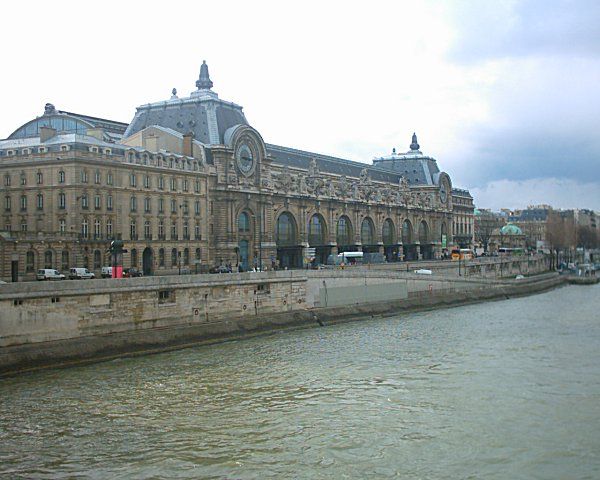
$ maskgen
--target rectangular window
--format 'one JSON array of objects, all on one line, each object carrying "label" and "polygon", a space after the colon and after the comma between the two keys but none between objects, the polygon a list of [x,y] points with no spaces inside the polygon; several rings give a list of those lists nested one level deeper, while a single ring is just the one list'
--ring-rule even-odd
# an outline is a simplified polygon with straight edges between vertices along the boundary
[{"label": "rectangular window", "polygon": [[177,213],[177,203],[175,199],[171,199],[171,213]]},{"label": "rectangular window", "polygon": [[146,188],[150,188],[151,184],[150,180],[150,176],[146,175],[144,177],[144,187]]},{"label": "rectangular window", "polygon": [[43,210],[43,196],[42,194],[38,194],[37,197],[37,209],[39,210]]},{"label": "rectangular window", "polygon": [[173,177],[173,178],[170,179],[170,185],[171,191],[175,191],[177,188],[177,179]]},{"label": "rectangular window", "polygon": [[113,176],[112,172],[108,172],[107,177],[107,185],[113,185]]},{"label": "rectangular window", "polygon": [[158,294],[158,298],[159,304],[171,303],[175,303],[175,291],[173,290],[159,290]]},{"label": "rectangular window", "polygon": [[158,180],[158,188],[161,190],[165,189],[164,188],[164,179],[161,175]]},{"label": "rectangular window", "polygon": [[144,200],[144,209],[145,213],[150,213],[151,211],[151,199],[148,197],[147,196]]},{"label": "rectangular window", "polygon": [[159,197],[158,208],[159,213],[163,213],[164,211],[164,199]]},{"label": "rectangular window", "polygon": [[60,219],[59,222],[59,229],[60,233],[65,233],[66,229],[66,223],[65,219]]},{"label": "rectangular window", "polygon": [[11,211],[11,198],[10,196],[6,196],[5,199],[5,211]]},{"label": "rectangular window", "polygon": [[59,202],[58,203],[59,209],[65,209],[66,207],[66,196],[65,194],[61,192],[58,197]]},{"label": "rectangular window", "polygon": [[113,199],[112,195],[108,195],[107,198],[107,210],[112,211],[113,207]]},{"label": "rectangular window", "polygon": [[130,202],[130,208],[131,212],[135,212],[137,209],[137,201],[136,197],[131,197]]},{"label": "rectangular window", "polygon": [[133,173],[131,173],[130,176],[130,186],[132,187],[136,187],[137,182],[136,175]]},{"label": "rectangular window", "polygon": [[112,220],[108,220],[106,226],[106,233],[108,238],[112,238],[113,232]]},{"label": "rectangular window", "polygon": [[10,186],[11,184],[11,178],[9,174],[6,174],[4,178],[4,185],[6,186]]},{"label": "rectangular window", "polygon": [[101,182],[101,175],[99,171],[96,171],[95,174],[95,182],[96,184],[100,184]]},{"label": "rectangular window", "polygon": [[27,197],[24,195],[22,195],[20,201],[20,207],[22,211],[26,211],[27,209]]},{"label": "rectangular window", "polygon": [[81,173],[81,182],[84,183],[88,183],[88,172],[86,170],[82,170]]},{"label": "rectangular window", "polygon": [[97,210],[101,209],[101,199],[100,195],[95,195],[94,202],[95,209]]},{"label": "rectangular window", "polygon": [[183,182],[183,191],[188,191],[188,179],[184,179]]},{"label": "rectangular window", "polygon": [[23,221],[21,224],[21,231],[23,232],[27,232],[27,225],[26,221]]},{"label": "rectangular window", "polygon": [[201,225],[197,224],[195,226],[195,239],[197,240],[201,240],[200,226]]},{"label": "rectangular window", "polygon": [[81,198],[82,206],[83,209],[87,209],[88,207],[88,199],[87,194],[83,194]]},{"label": "rectangular window", "polygon": [[195,185],[194,189],[195,193],[200,193],[200,182],[199,180],[195,180]]},{"label": "rectangular window", "polygon": [[200,215],[200,201],[195,201],[194,209],[195,215]]}]

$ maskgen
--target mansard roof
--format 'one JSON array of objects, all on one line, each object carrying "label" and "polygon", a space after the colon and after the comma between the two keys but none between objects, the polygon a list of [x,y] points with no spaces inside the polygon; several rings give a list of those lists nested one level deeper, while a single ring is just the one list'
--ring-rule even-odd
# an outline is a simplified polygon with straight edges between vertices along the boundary
[{"label": "mansard roof", "polygon": [[267,151],[273,159],[274,163],[304,169],[308,169],[312,160],[316,161],[318,167],[321,172],[347,176],[352,177],[359,177],[363,169],[367,170],[371,179],[377,181],[398,183],[400,179],[400,175],[383,169],[377,168],[367,164],[348,160],[331,156],[284,147],[270,144],[266,144]]},{"label": "mansard roof", "polygon": [[373,164],[380,168],[393,171],[405,177],[411,184],[428,185],[436,185],[439,177],[440,171],[434,158],[425,155],[419,150],[420,146],[417,141],[417,135],[413,133],[410,150],[405,153],[396,153],[395,147],[391,154],[373,159]]},{"label": "mansard roof", "polygon": [[168,128],[182,134],[193,133],[195,139],[206,145],[216,145],[224,143],[224,134],[231,127],[238,124],[248,124],[241,106],[234,103],[221,100],[216,93],[212,91],[212,82],[208,74],[208,68],[205,61],[201,68],[200,77],[196,84],[198,89],[191,93],[189,97],[179,98],[175,88],[170,99],[140,106],[125,133],[125,137],[132,135],[149,126],[155,125]]},{"label": "mansard roof", "polygon": [[47,126],[56,130],[57,134],[86,134],[88,128],[102,128],[106,134],[106,140],[116,140],[120,139],[127,127],[126,123],[71,112],[56,110],[53,104],[47,103],[45,106],[44,114],[24,124],[15,130],[7,139],[39,138],[39,131],[41,126]]}]

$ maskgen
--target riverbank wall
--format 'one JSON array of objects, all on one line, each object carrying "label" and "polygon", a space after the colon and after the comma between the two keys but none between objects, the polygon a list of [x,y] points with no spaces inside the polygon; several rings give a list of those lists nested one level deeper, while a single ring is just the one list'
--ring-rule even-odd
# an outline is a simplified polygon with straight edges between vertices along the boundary
[{"label": "riverbank wall", "polygon": [[140,278],[65,282],[46,282],[4,285],[0,291],[0,376],[52,366],[68,365],[165,350],[206,342],[221,341],[285,328],[318,325],[426,308],[433,308],[533,293],[555,287],[564,280],[555,274],[541,274],[519,280],[466,277],[452,278],[442,275],[425,276],[399,270],[357,268],[341,270],[298,271]]}]

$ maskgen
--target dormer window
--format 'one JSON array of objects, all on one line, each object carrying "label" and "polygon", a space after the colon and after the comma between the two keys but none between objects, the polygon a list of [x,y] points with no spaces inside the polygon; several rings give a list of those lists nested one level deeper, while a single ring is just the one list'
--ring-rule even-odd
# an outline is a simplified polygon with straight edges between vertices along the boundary
[{"label": "dormer window", "polygon": [[46,153],[48,151],[47,147],[39,147],[38,150],[39,153]]},{"label": "dormer window", "polygon": [[134,159],[134,152],[129,152],[128,155],[128,161],[131,163],[133,163]]},{"label": "dormer window", "polygon": [[11,156],[15,155],[15,151],[13,150],[7,150],[6,154],[7,156]]},{"label": "dormer window", "polygon": [[26,148],[22,150],[22,155],[29,155],[31,153],[31,149],[27,148]]},{"label": "dormer window", "polygon": [[69,151],[70,147],[67,145],[61,145],[60,148],[61,152],[65,152]]},{"label": "dormer window", "polygon": [[90,146],[89,148],[89,152],[94,153],[98,153],[98,147],[94,146]]},{"label": "dormer window", "polygon": [[106,155],[110,155],[112,154],[112,150],[109,148],[105,148],[104,147],[103,152]]}]

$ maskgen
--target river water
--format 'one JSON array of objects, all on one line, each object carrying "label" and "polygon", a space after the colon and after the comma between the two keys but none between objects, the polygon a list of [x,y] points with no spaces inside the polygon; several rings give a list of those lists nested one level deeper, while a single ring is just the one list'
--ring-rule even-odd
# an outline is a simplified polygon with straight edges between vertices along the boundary
[{"label": "river water", "polygon": [[600,285],[591,287],[571,286],[528,297],[282,333],[245,340],[87,366],[41,372],[0,381],[0,475],[9,478],[204,478],[227,479],[300,478],[515,479],[599,479],[600,471]]}]

